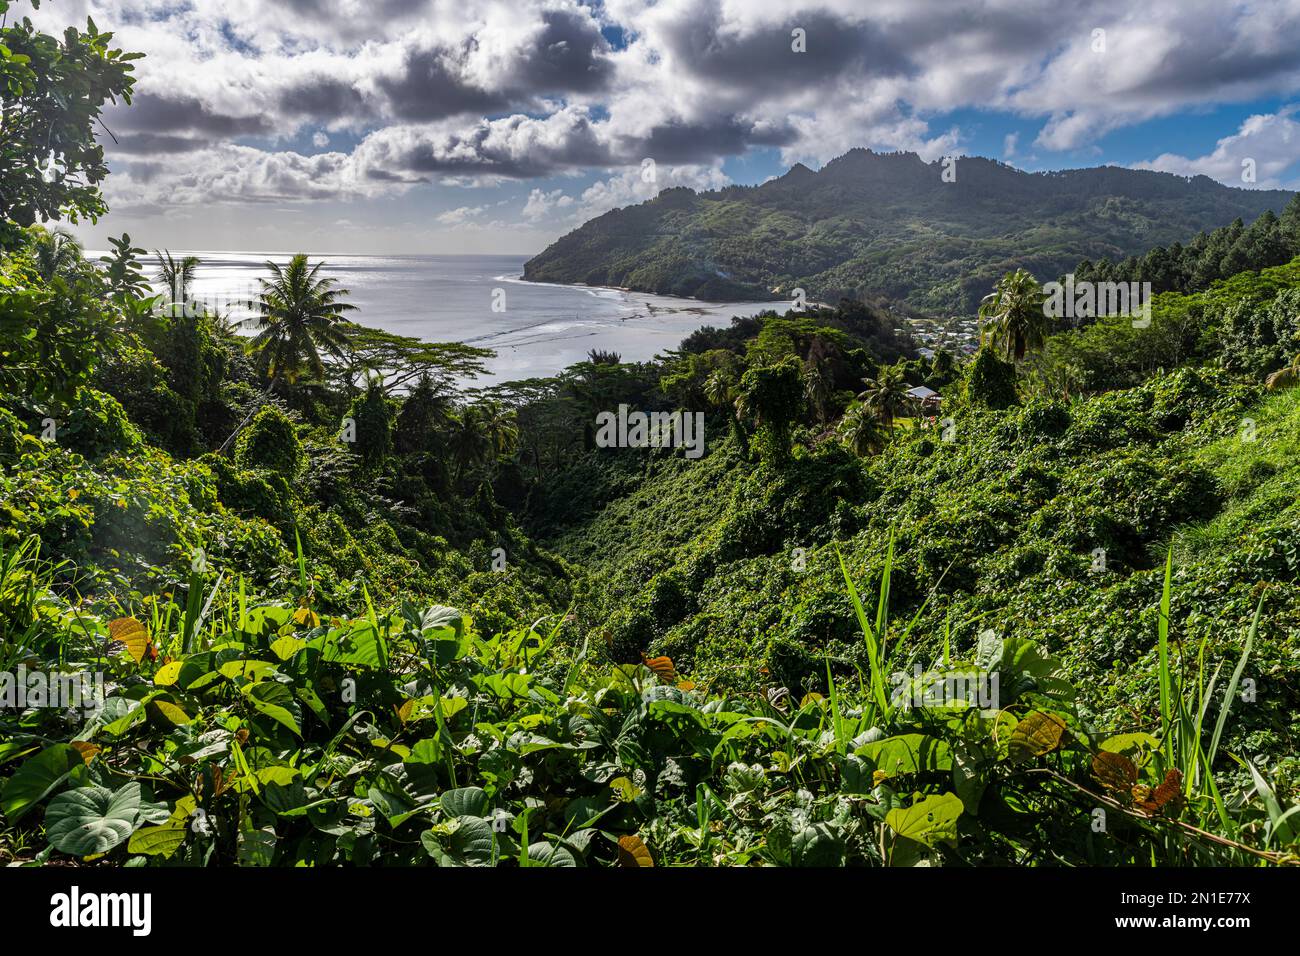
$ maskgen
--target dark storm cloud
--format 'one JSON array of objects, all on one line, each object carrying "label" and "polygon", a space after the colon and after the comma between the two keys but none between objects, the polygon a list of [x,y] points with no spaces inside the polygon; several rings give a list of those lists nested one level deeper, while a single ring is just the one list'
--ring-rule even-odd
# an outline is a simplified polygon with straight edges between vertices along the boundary
[{"label": "dark storm cloud", "polygon": [[379,77],[376,83],[384,98],[388,114],[403,121],[428,121],[468,113],[491,114],[529,106],[544,96],[596,92],[606,87],[614,75],[608,45],[594,20],[575,12],[551,10],[542,12],[542,29],[491,90],[482,88],[464,80],[466,59],[476,50],[479,39],[473,36],[456,48],[441,46],[408,49],[399,75]]},{"label": "dark storm cloud", "polygon": [[606,55],[609,51],[608,43],[592,19],[569,10],[549,10],[542,13],[543,28],[534,45],[530,55],[522,61],[516,80],[516,87],[544,93],[557,92],[595,92],[606,88],[613,77],[613,65]]},{"label": "dark storm cloud", "polygon": [[372,113],[363,95],[351,85],[331,78],[321,77],[287,87],[279,94],[278,105],[285,112],[294,116],[328,120],[369,117]]},{"label": "dark storm cloud", "polygon": [[[820,85],[846,73],[862,77],[911,75],[917,72],[904,47],[893,43],[881,29],[869,23],[854,23],[824,12],[792,13],[785,22],[738,36],[721,30],[721,12],[716,8],[699,10],[697,19],[676,21],[664,34],[665,43],[674,55],[674,63],[698,76],[726,84],[726,92],[745,95],[794,92],[798,89]],[[794,52],[792,30],[803,29],[807,52]]]},{"label": "dark storm cloud", "polygon": [[144,132],[140,133],[125,133],[118,136],[113,148],[114,153],[132,154],[185,153],[204,148],[211,144],[208,140],[190,137],[155,133]]},{"label": "dark storm cloud", "polygon": [[447,51],[440,49],[408,50],[400,74],[394,77],[380,77],[376,83],[384,96],[388,112],[396,118],[406,121],[429,121],[468,112],[490,113],[502,111],[510,105],[511,97],[506,93],[479,89],[462,82]]},{"label": "dark storm cloud", "polygon": [[658,162],[681,163],[708,162],[719,156],[738,154],[753,146],[784,146],[794,141],[796,134],[787,124],[767,129],[733,116],[720,116],[701,122],[676,122],[657,125],[640,138],[622,140],[619,151],[629,162],[652,156]]},{"label": "dark storm cloud", "polygon": [[267,135],[275,129],[275,121],[265,115],[233,116],[217,112],[194,96],[180,95],[173,97],[146,93],[135,96],[130,107],[119,106],[108,111],[107,124],[116,132],[119,128],[134,134],[159,133],[172,136],[187,132],[217,140],[247,135]]},{"label": "dark storm cloud", "polygon": [[1122,93],[1157,99],[1192,96],[1209,84],[1221,87],[1237,85],[1264,85],[1275,79],[1294,78],[1300,69],[1300,26],[1299,22],[1287,25],[1280,23],[1276,24],[1284,48],[1271,54],[1257,53],[1250,57],[1235,56],[1215,46],[1210,37],[1197,37],[1168,54],[1169,68],[1122,89]]}]

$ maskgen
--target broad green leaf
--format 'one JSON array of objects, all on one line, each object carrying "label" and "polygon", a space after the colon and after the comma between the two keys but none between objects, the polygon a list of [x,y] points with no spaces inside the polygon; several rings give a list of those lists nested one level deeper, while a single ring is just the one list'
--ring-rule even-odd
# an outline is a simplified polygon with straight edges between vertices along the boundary
[{"label": "broad green leaf", "polygon": [[162,825],[143,827],[132,835],[128,844],[128,852],[138,854],[170,858],[184,842],[187,832],[184,822],[178,824],[170,822]]},{"label": "broad green leaf", "polygon": [[115,791],[96,786],[81,787],[61,794],[52,799],[45,812],[47,836],[51,845],[62,852],[81,857],[109,852],[132,833],[137,824],[141,794],[139,783],[132,782]]},{"label": "broad green leaf", "polygon": [[244,686],[241,691],[258,711],[285,727],[298,736],[302,736],[296,712],[299,709],[290,689],[285,685],[277,682],[266,681]]},{"label": "broad green leaf", "polygon": [[273,827],[265,827],[259,829],[245,827],[239,831],[237,853],[238,865],[263,867],[272,865],[276,849],[277,837]]},{"label": "broad green leaf", "polygon": [[284,636],[271,643],[270,650],[282,661],[286,661],[293,657],[298,651],[307,646],[308,641],[292,636]]},{"label": "broad green leaf", "polygon": [[923,734],[915,733],[886,738],[858,747],[853,753],[872,762],[877,772],[887,778],[898,774],[951,769],[952,761],[950,749],[946,741]]},{"label": "broad green leaf", "polygon": [[483,789],[476,787],[465,787],[444,792],[441,796],[440,801],[443,810],[449,817],[474,816],[485,816],[488,809],[488,795]]},{"label": "broad green leaf", "polygon": [[1153,751],[1159,749],[1159,740],[1151,734],[1139,732],[1134,732],[1112,736],[1101,742],[1098,746],[1101,751],[1119,754],[1129,755],[1134,751],[1144,749]]},{"label": "broad green leaf", "polygon": [[843,865],[844,859],[845,845],[834,827],[827,823],[821,822],[806,827],[794,834],[791,844],[791,852],[795,865],[805,867],[838,867]]},{"label": "broad green leaf", "polygon": [[568,868],[577,866],[577,861],[570,851],[562,846],[554,846],[550,843],[538,841],[528,847],[529,866],[548,867],[559,867]]},{"label": "broad green leaf", "polygon": [[11,824],[16,822],[26,813],[66,780],[73,771],[85,765],[84,759],[77,749],[67,744],[54,744],[24,762],[5,784],[0,800],[6,817]]},{"label": "broad green leaf", "polygon": [[940,795],[932,795],[918,800],[919,794],[914,796],[915,801],[911,807],[891,810],[886,814],[885,821],[898,835],[934,848],[938,842],[956,843],[956,822],[964,810],[961,800],[951,792]]}]

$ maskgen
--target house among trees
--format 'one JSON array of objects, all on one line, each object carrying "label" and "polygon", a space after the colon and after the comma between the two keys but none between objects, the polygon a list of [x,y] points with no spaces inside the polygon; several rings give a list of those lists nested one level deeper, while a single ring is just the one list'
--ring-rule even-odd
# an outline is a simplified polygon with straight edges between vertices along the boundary
[{"label": "house among trees", "polygon": [[908,398],[915,401],[919,404],[923,414],[933,414],[937,412],[943,400],[941,395],[934,390],[922,385],[911,388],[905,393]]}]

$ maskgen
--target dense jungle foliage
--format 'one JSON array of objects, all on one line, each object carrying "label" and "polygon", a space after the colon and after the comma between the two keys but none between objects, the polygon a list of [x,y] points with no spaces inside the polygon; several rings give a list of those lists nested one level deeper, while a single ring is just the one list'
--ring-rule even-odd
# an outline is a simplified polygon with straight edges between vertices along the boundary
[{"label": "dense jungle foliage", "polygon": [[[89,262],[71,235],[31,220],[101,214],[102,157],[91,127],[102,103],[131,95],[131,66],[94,27],[53,40],[21,21],[0,31],[5,110],[57,147],[40,178],[0,171],[0,827],[0,856],[7,864],[92,866],[267,865],[1284,865],[1297,862],[1299,609],[1300,259],[1245,261],[1233,276],[1156,297],[1149,325],[1115,315],[1070,328],[1047,319],[1033,274],[1006,274],[980,308],[985,344],[973,358],[918,358],[887,312],[854,302],[700,329],[669,354],[638,364],[601,352],[551,378],[473,388],[487,353],[457,343],[428,343],[367,329],[321,261],[267,267],[255,336],[240,335],[189,294],[202,261],[147,254],[124,235],[101,261]],[[619,408],[704,414],[703,456],[672,447],[603,447],[596,416]],[[908,394],[922,384],[943,396],[938,408]]]},{"label": "dense jungle foliage", "polygon": [[[603,214],[563,237],[525,264],[525,276],[535,280],[612,286],[710,299],[785,298],[797,287],[817,301],[888,299],[932,316],[972,315],[991,284],[1010,268],[1023,267],[1044,279],[1066,272],[1084,259],[1090,268],[1117,265],[1115,279],[1158,282],[1157,291],[1196,291],[1210,280],[1231,276],[1248,266],[1279,265],[1300,253],[1300,207],[1293,206],[1282,234],[1254,225],[1246,241],[1238,243],[1243,227],[1194,239],[1185,249],[1173,245],[1238,217],[1248,223],[1270,212],[1274,226],[1292,193],[1230,188],[1209,179],[1113,167],[1030,173],[978,156],[926,163],[913,153],[880,154],[856,148],[814,172],[801,164],[767,183],[697,193],[682,187],[662,191],[654,200]],[[1134,261],[1159,243],[1171,246],[1143,257],[1141,279]],[[1263,260],[1255,258],[1265,243],[1270,250]]]}]

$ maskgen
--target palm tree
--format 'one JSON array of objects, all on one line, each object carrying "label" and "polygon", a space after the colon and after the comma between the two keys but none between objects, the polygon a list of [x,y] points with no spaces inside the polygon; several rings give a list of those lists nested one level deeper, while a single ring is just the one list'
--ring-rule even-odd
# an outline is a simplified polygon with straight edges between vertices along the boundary
[{"label": "palm tree", "polygon": [[879,419],[865,406],[859,405],[846,412],[841,421],[838,429],[841,442],[857,456],[861,457],[879,452],[884,446],[886,438],[880,427]]},{"label": "palm tree", "polygon": [[834,377],[827,361],[820,360],[810,353],[804,364],[803,375],[805,398],[819,422],[825,423],[829,404],[834,388]]},{"label": "palm tree", "polygon": [[736,397],[735,381],[728,375],[719,369],[710,374],[704,382],[703,389],[705,399],[713,406],[719,408],[731,405]]},{"label": "palm tree", "polygon": [[875,378],[863,378],[863,384],[867,387],[857,397],[879,421],[891,428],[897,414],[905,409],[908,401],[907,388],[902,369],[895,366],[887,366],[880,369]]},{"label": "palm tree", "polygon": [[456,463],[455,483],[459,486],[467,467],[484,459],[493,447],[493,438],[490,430],[489,419],[482,406],[468,405],[457,415],[453,416],[447,445]]},{"label": "palm tree", "polygon": [[984,297],[978,313],[981,321],[981,337],[990,339],[1009,361],[1021,362],[1028,351],[1041,347],[1045,340],[1048,324],[1043,307],[1044,295],[1038,282],[1030,273],[1018,268],[1014,273],[1009,273],[1001,279],[990,294]]},{"label": "palm tree", "polygon": [[321,351],[339,355],[345,351],[349,341],[342,313],[357,308],[340,300],[348,290],[334,288],[335,279],[317,277],[324,262],[309,267],[306,254],[296,254],[285,268],[269,261],[265,264],[272,274],[272,279],[260,279],[261,289],[258,299],[249,305],[259,313],[260,331],[250,345],[259,355],[259,370],[271,380],[296,381],[305,368],[317,382],[325,376]]},{"label": "palm tree", "polygon": [[492,453],[498,460],[510,456],[518,445],[519,433],[515,412],[505,408],[498,402],[490,402],[485,406],[484,417],[484,428]]},{"label": "palm tree", "polygon": [[57,276],[67,276],[82,262],[82,246],[72,234],[63,228],[56,228],[52,230],[35,229],[31,248],[35,267],[41,278],[48,282]]},{"label": "palm tree", "polygon": [[154,250],[159,263],[159,268],[155,275],[156,281],[164,286],[166,295],[171,303],[182,306],[190,300],[190,291],[200,260],[194,256],[186,256],[180,259],[174,258],[169,250]]},{"label": "palm tree", "polygon": [[1268,375],[1265,380],[1266,389],[1275,390],[1294,387],[1300,384],[1300,354],[1296,354],[1291,360],[1289,365]]}]

